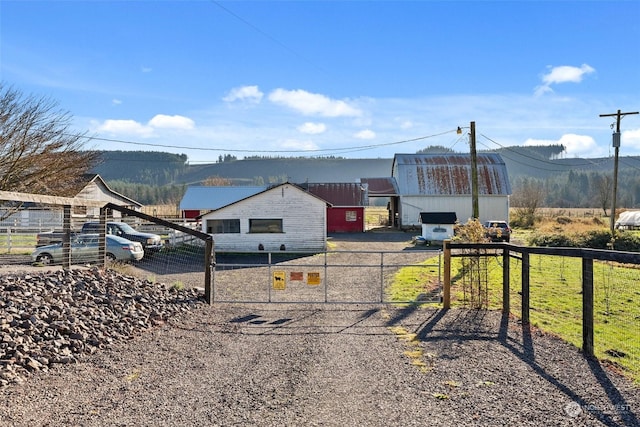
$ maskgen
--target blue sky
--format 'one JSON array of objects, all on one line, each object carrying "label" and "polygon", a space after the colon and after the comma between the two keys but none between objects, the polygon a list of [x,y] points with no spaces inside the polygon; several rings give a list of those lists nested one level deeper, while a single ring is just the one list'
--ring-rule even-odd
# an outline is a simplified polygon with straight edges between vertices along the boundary
[{"label": "blue sky", "polygon": [[[106,150],[152,150],[187,154],[191,163],[216,161],[219,155],[310,156],[327,155],[366,158],[392,158],[394,153],[411,153],[431,145],[442,145],[464,153],[468,151],[468,129],[458,136],[454,129],[475,123],[478,150],[517,145],[565,144],[567,157],[603,157],[612,155],[610,126],[616,119],[599,114],[640,111],[640,1],[203,1],[4,1],[0,2],[0,80],[24,93],[51,98],[74,117],[74,126],[98,138],[87,142],[87,148]],[[640,115],[627,115],[622,121],[621,155],[640,155]]]}]

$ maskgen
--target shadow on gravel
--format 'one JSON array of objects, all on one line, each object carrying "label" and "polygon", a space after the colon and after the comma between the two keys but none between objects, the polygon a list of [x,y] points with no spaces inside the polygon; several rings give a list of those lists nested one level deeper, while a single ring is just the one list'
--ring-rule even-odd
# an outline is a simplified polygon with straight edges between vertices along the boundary
[{"label": "shadow on gravel", "polygon": [[[438,341],[448,343],[453,347],[466,341],[488,340],[497,341],[509,351],[530,367],[535,373],[548,382],[580,406],[581,410],[587,411],[605,425],[610,427],[629,426],[639,426],[640,422],[623,396],[609,378],[607,373],[597,359],[583,356],[591,371],[593,376],[600,385],[616,414],[607,413],[604,409],[596,407],[588,400],[580,394],[581,390],[575,390],[553,375],[542,365],[536,359],[532,334],[532,328],[524,327],[516,320],[510,319],[508,315],[502,315],[498,330],[482,321],[487,312],[483,310],[447,310],[441,309],[428,315],[430,316],[416,329],[417,337],[422,341]],[[398,322],[412,313],[418,308],[412,307],[398,312],[397,316],[388,323]],[[510,322],[515,322],[511,330],[522,330],[520,340],[509,334]],[[457,351],[453,350],[448,357],[453,357]]]},{"label": "shadow on gravel", "polygon": [[522,345],[508,338],[509,316],[503,314],[501,322],[499,335],[502,345],[528,365],[539,375],[577,403],[604,424],[611,427],[624,426],[636,426],[640,425],[637,417],[631,410],[630,406],[614,384],[610,380],[598,360],[587,356],[583,356],[587,362],[593,375],[601,386],[614,409],[618,412],[618,416],[622,419],[623,424],[619,423],[611,415],[596,407],[547,371],[544,367],[537,363],[533,346],[533,341],[530,327],[522,327]]}]

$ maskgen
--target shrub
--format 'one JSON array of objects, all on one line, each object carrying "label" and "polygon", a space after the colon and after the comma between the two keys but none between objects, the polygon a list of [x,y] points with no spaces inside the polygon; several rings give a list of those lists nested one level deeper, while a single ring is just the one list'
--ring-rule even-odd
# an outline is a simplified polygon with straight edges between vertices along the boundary
[{"label": "shrub", "polygon": [[535,215],[528,212],[522,209],[515,210],[513,215],[510,219],[510,226],[515,227],[527,229],[533,227],[538,219]]},{"label": "shrub", "polygon": [[640,237],[636,234],[629,232],[616,232],[616,239],[614,243],[614,247],[616,250],[625,251],[640,252]]},{"label": "shrub", "polygon": [[[578,247],[596,249],[610,249],[611,235],[608,230],[594,230],[573,235],[567,235],[560,233],[542,233],[534,235],[530,238],[528,243],[535,246],[558,247]],[[621,251],[640,252],[640,236],[630,232],[617,232],[614,244],[614,249]]]},{"label": "shrub", "polygon": [[564,216],[560,216],[556,218],[556,223],[564,225],[569,224],[573,222],[571,218]]},{"label": "shrub", "polygon": [[537,234],[531,237],[529,241],[530,245],[538,246],[555,247],[576,247],[578,246],[575,241],[568,236],[562,234],[556,233],[551,234]]},{"label": "shrub", "polygon": [[457,224],[455,228],[455,236],[453,240],[460,242],[480,243],[488,240],[486,236],[486,231],[478,219],[470,219],[467,223],[463,225]]},{"label": "shrub", "polygon": [[582,247],[596,249],[609,249],[611,241],[611,233],[607,230],[593,230],[581,234],[577,236],[577,242],[579,247]]}]

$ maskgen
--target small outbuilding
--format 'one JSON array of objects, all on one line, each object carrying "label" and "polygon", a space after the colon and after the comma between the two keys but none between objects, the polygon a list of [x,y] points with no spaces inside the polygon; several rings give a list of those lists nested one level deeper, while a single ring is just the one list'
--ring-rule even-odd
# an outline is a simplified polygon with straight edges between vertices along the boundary
[{"label": "small outbuilding", "polygon": [[441,242],[454,236],[454,227],[457,221],[457,216],[455,212],[421,212],[419,216],[419,220],[422,226],[422,237],[428,242]]},{"label": "small outbuilding", "polygon": [[620,214],[617,221],[615,223],[615,228],[623,230],[636,230],[640,229],[640,211],[625,211]]},{"label": "small outbuilding", "polygon": [[292,183],[283,183],[216,209],[201,216],[202,231],[214,237],[216,252],[231,252],[263,250],[268,251],[325,250],[327,237],[326,222],[327,202]]},{"label": "small outbuilding", "polygon": [[327,233],[361,232],[365,232],[365,207],[368,203],[367,185],[355,182],[353,183],[310,183],[300,184],[300,187],[306,190],[310,193],[328,202],[330,205],[327,209]]}]

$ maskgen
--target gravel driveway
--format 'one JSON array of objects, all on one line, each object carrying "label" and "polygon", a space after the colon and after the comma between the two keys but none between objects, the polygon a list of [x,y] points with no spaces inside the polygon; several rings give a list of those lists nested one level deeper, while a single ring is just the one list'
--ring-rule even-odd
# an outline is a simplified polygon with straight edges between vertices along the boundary
[{"label": "gravel driveway", "polygon": [[[365,426],[439,426],[462,425],[493,426],[582,426],[586,425],[639,426],[640,389],[606,367],[583,357],[579,350],[550,335],[522,329],[516,319],[503,318],[498,312],[374,305],[315,305],[217,304],[211,307],[202,304],[135,338],[82,358],[79,362],[36,374],[26,382],[0,389],[0,425],[13,426]],[[384,243],[366,242],[368,249]]]}]

